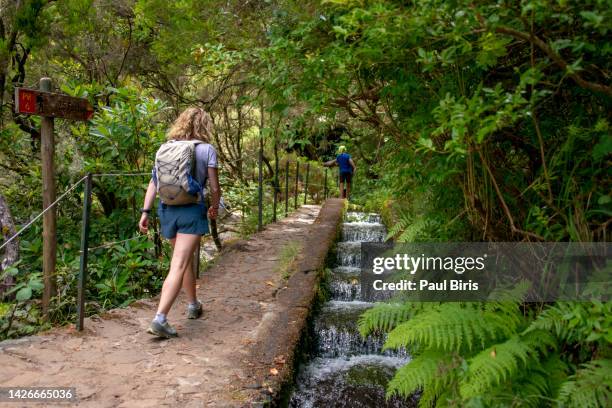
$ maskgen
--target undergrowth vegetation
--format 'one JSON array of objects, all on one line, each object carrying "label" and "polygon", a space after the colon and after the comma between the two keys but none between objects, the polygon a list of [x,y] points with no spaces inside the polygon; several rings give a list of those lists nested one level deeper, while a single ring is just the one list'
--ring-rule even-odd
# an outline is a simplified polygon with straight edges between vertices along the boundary
[{"label": "undergrowth vegetation", "polygon": [[389,332],[385,348],[407,347],[413,356],[412,361],[400,369],[389,385],[388,392],[407,396],[421,390],[420,406],[443,405],[470,406],[526,406],[537,407],[554,405],[572,407],[607,406],[610,399],[610,343],[612,339],[610,303],[581,303],[561,302],[545,305],[523,304],[516,299],[502,302],[476,303],[415,303],[383,304],[364,313],[359,322],[360,330],[364,336],[376,331]]}]

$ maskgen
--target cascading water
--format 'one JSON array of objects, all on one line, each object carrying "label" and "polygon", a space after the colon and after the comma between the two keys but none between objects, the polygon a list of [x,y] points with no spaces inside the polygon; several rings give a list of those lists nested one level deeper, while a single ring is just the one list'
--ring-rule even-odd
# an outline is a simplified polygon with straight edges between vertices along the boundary
[{"label": "cascading water", "polygon": [[374,304],[361,301],[360,268],[361,242],[382,242],[387,232],[378,214],[350,212],[346,214],[342,232],[342,241],[337,244],[337,254],[336,267],[331,270],[330,279],[331,300],[324,304],[314,322],[315,344],[314,358],[301,368],[297,380],[296,388],[289,401],[289,407],[311,408],[344,407],[356,408],[363,407],[409,407],[416,406],[416,401],[397,398],[385,399],[385,388],[397,368],[409,362],[409,357],[405,351],[382,351],[385,337],[372,335],[364,339],[357,330],[357,322],[359,315]]}]

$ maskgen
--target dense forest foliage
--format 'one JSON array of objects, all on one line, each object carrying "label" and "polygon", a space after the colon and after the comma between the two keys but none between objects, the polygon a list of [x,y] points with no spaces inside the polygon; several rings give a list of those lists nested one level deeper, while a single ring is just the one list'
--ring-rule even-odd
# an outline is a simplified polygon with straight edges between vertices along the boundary
[{"label": "dense forest foliage", "polygon": [[[315,1],[116,0],[0,1],[0,195],[7,202],[17,227],[41,211],[41,187],[39,118],[13,114],[13,87],[36,86],[40,76],[50,76],[59,91],[89,99],[97,111],[89,123],[57,121],[57,182],[60,193],[86,173],[149,172],[156,149],[164,139],[167,126],[185,106],[198,105],[210,111],[215,121],[215,144],[223,165],[221,174],[225,199],[252,221],[256,193],[254,175],[259,137],[263,137],[266,181],[272,187],[277,162],[283,170],[285,161],[320,162],[333,158],[338,144],[346,145],[358,167],[351,201],[383,214],[393,240],[408,242],[455,241],[609,241],[612,201],[610,114],[612,87],[610,83],[612,11],[608,0],[443,1],[339,0]],[[610,404],[612,322],[609,303],[524,304],[518,290],[505,302],[485,304],[416,304],[382,305],[366,313],[360,325],[364,334],[375,330],[390,332],[387,347],[408,346],[416,359],[397,372],[388,392],[407,395],[422,389],[421,406],[605,406]],[[148,179],[144,177],[94,179],[94,247],[115,240],[127,240],[91,253],[93,311],[125,304],[159,289],[166,260],[154,243],[135,234],[136,217]],[[2,273],[16,276],[19,308],[10,303],[0,303],[0,335],[17,336],[38,329],[40,321],[41,226],[36,223],[20,240],[20,260]],[[78,265],[78,235],[82,196],[77,192],[59,207],[58,289],[51,321],[61,322],[74,312],[74,282]]]}]

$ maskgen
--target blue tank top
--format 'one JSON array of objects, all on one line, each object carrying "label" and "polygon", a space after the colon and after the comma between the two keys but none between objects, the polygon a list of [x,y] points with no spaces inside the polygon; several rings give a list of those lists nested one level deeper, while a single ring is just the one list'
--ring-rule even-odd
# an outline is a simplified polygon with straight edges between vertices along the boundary
[{"label": "blue tank top", "polygon": [[347,153],[342,153],[338,155],[337,154],[336,161],[339,167],[340,172],[343,173],[352,173],[352,165],[351,167],[350,162],[351,156]]}]

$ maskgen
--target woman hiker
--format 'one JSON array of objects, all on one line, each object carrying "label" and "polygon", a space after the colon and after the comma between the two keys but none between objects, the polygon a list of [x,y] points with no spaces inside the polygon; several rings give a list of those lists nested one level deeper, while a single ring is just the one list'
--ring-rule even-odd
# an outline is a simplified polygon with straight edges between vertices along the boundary
[{"label": "woman hiker", "polygon": [[[339,168],[340,194],[340,198],[348,198],[350,195],[350,190],[353,172],[357,169],[350,155],[346,151],[346,146],[339,146],[338,150],[338,154],[335,160],[327,161],[323,166],[330,167],[337,165]],[[345,182],[346,184],[346,191],[345,188]]]},{"label": "woman hiker", "polygon": [[[158,211],[162,236],[170,241],[173,251],[169,272],[164,282],[156,315],[147,331],[156,336],[167,338],[177,336],[177,331],[168,323],[167,316],[181,288],[185,291],[188,303],[187,318],[192,319],[200,318],[202,311],[202,305],[196,298],[196,285],[192,262],[193,255],[200,242],[201,236],[209,232],[207,215],[212,220],[216,219],[218,211],[221,192],[219,185],[217,169],[217,155],[214,147],[208,142],[212,139],[213,125],[210,115],[201,108],[188,108],[179,116],[171,127],[167,135],[168,142],[164,143],[157,152],[152,177],[146,192],[139,228],[142,233],[148,233],[148,217],[158,192],[160,196]],[[210,208],[206,209],[204,198],[207,179],[210,187]]]}]

